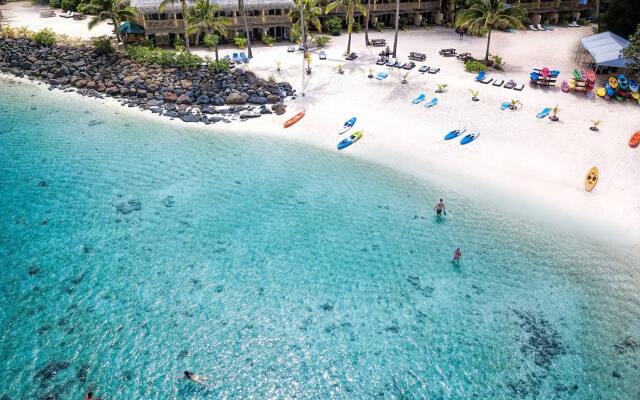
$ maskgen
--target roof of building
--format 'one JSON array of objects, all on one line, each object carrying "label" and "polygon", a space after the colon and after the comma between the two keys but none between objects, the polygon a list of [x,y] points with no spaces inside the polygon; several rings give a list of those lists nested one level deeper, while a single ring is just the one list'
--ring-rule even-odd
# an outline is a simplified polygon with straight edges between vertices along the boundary
[{"label": "roof of building", "polygon": [[622,50],[629,45],[629,41],[611,32],[604,32],[599,34],[598,34],[581,39],[582,47],[587,50],[598,65],[614,67],[625,67],[629,61],[622,56]]},{"label": "roof of building", "polygon": [[[294,4],[293,0],[244,0],[244,6],[247,11],[269,9],[291,9]],[[131,6],[143,13],[149,13],[158,12],[160,4],[163,0],[131,0]],[[239,9],[237,0],[212,0],[212,2],[219,5],[221,11],[236,11]],[[180,0],[176,0],[173,4],[169,4],[165,7],[165,11],[172,12],[177,12],[181,10]],[[187,6],[192,6],[195,2],[195,0],[186,0]]]},{"label": "roof of building", "polygon": [[142,34],[145,32],[143,27],[132,22],[128,21],[125,21],[120,24],[120,32],[126,34]]}]

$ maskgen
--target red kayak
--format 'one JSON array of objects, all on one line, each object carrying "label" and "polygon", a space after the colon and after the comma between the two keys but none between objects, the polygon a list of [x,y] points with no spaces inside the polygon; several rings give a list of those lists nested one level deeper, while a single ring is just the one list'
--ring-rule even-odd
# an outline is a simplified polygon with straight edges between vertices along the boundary
[{"label": "red kayak", "polygon": [[306,112],[302,111],[300,112],[288,120],[284,123],[284,128],[287,128],[293,125],[298,122],[298,121],[304,117],[305,113]]},{"label": "red kayak", "polygon": [[640,131],[637,131],[636,133],[632,135],[629,141],[629,146],[633,148],[638,147],[639,144],[640,146]]}]

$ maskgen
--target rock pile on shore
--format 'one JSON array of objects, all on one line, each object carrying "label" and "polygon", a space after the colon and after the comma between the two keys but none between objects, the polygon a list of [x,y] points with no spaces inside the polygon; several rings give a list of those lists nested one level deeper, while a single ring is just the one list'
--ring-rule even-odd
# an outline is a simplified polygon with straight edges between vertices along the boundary
[{"label": "rock pile on shore", "polygon": [[203,66],[193,70],[138,64],[129,59],[126,55],[116,54],[96,56],[91,46],[77,46],[57,45],[45,47],[26,39],[5,38],[0,41],[0,71],[21,77],[25,76],[43,81],[52,87],[65,90],[74,90],[83,95],[102,98],[106,96],[120,99],[123,105],[140,108],[188,122],[199,122],[212,123],[220,121],[228,121],[228,117],[236,115],[243,119],[252,118],[275,112],[279,114],[284,112],[283,99],[295,94],[289,83],[272,83],[259,78],[251,72],[236,68],[226,72],[214,72]]}]

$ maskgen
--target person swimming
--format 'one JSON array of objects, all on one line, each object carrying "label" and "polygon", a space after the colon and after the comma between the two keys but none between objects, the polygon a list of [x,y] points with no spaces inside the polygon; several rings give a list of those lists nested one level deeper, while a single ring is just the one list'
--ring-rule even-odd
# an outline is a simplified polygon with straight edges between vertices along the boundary
[{"label": "person swimming", "polygon": [[183,379],[191,381],[196,383],[203,384],[206,382],[207,378],[193,373],[187,370],[185,370],[183,376],[182,376],[177,379]]},{"label": "person swimming", "polygon": [[98,398],[93,397],[93,392],[89,390],[85,396],[84,400],[100,400],[102,399]]},{"label": "person swimming", "polygon": [[459,247],[455,250],[454,254],[453,259],[451,262],[457,265],[459,265],[461,257],[461,251]]},{"label": "person swimming", "polygon": [[444,213],[445,217],[447,215],[444,202],[443,203],[443,199],[440,199],[438,203],[436,204],[434,208],[438,217],[439,216]]}]

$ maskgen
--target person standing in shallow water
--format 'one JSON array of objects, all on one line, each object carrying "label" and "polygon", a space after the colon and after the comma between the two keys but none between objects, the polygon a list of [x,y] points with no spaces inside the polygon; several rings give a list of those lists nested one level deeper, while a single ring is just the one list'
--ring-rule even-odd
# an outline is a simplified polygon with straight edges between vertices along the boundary
[{"label": "person standing in shallow water", "polygon": [[99,398],[97,398],[93,396],[93,392],[89,390],[85,396],[84,400],[102,400]]},{"label": "person standing in shallow water", "polygon": [[438,217],[440,217],[442,213],[443,214],[446,216],[447,215],[444,202],[443,203],[443,199],[440,199],[438,203],[435,205],[434,210],[435,210]]},{"label": "person standing in shallow water", "polygon": [[461,265],[460,264],[461,256],[461,251],[459,247],[454,251],[453,259],[451,262],[457,266]]}]

